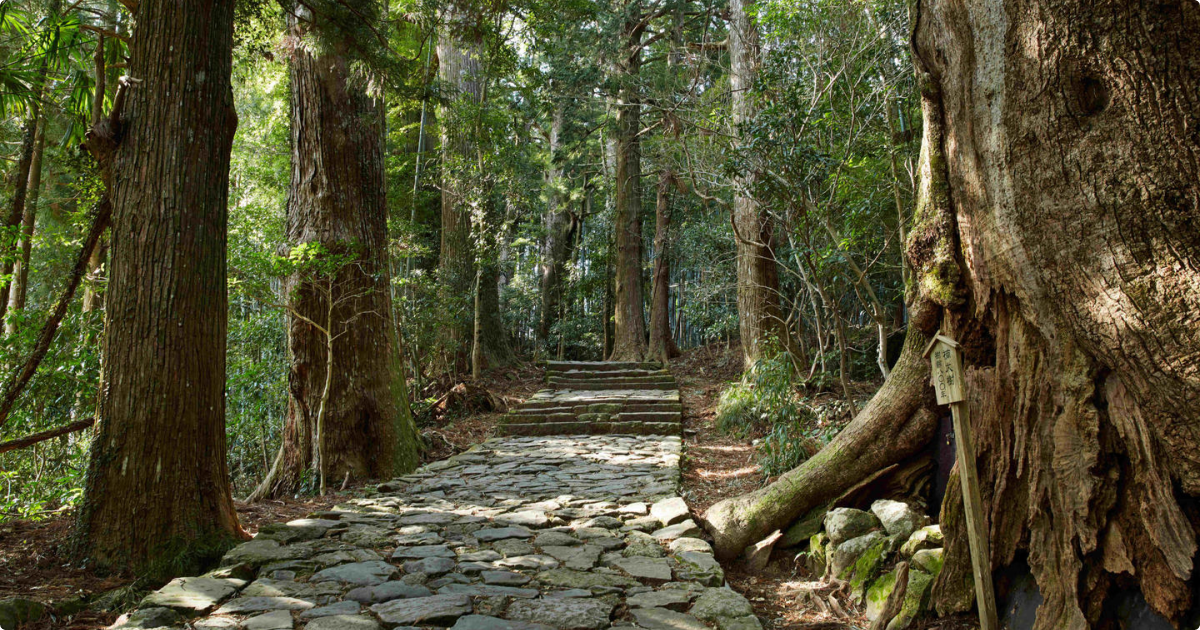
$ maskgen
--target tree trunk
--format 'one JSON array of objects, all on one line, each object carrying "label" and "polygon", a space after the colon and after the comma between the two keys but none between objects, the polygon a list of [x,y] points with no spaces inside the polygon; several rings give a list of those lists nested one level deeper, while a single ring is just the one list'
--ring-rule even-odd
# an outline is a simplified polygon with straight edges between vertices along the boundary
[{"label": "tree trunk", "polygon": [[[952,211],[947,222],[962,243],[947,254],[961,263],[961,277],[931,289],[931,293],[959,292],[945,325],[966,347],[964,360],[993,569],[1007,566],[1025,552],[1043,598],[1034,628],[1096,628],[1106,621],[1119,593],[1140,590],[1151,607],[1178,626],[1195,606],[1196,501],[1200,494],[1200,320],[1200,164],[1200,41],[1200,6],[1193,2],[1136,3],[1114,0],[1087,5],[1061,0],[1030,3],[922,1],[917,13],[914,47],[924,83],[926,118],[944,158],[932,164],[933,180]],[[947,563],[934,591],[939,610],[950,612],[971,606],[969,571],[959,495],[951,493],[942,507]],[[909,250],[925,248],[920,225],[914,225]]]},{"label": "tree trunk", "polygon": [[[767,213],[752,196],[757,174],[748,170],[734,180],[733,217],[737,250],[737,302],[744,368],[748,370],[764,355],[767,341],[773,337],[785,347],[789,347],[789,340],[780,305],[777,265],[773,248],[773,223]],[[748,13],[746,0],[731,0],[728,43],[730,58],[731,116],[732,132],[740,145],[747,144],[742,125],[754,119],[755,109],[750,91],[757,75],[759,60],[759,40],[756,26]]]},{"label": "tree trunk", "polygon": [[539,341],[545,344],[549,339],[551,329],[559,320],[566,264],[570,260],[577,230],[577,221],[567,205],[565,186],[560,152],[564,112],[561,105],[554,112],[549,137],[550,159],[546,174],[548,204],[545,220],[546,233],[542,251],[541,286],[541,309],[538,333]]},{"label": "tree trunk", "polygon": [[480,45],[473,34],[470,41],[462,39],[457,29],[465,28],[451,14],[449,23],[439,35],[437,49],[439,64],[438,73],[448,100],[439,117],[441,132],[442,168],[440,277],[443,292],[441,298],[445,311],[444,342],[452,364],[446,367],[456,370],[466,367],[473,334],[473,313],[476,269],[472,237],[472,200],[479,197],[471,189],[478,163],[473,122],[463,119],[463,113],[476,109],[484,99],[484,80],[480,63]]},{"label": "tree trunk", "polygon": [[642,17],[639,1],[634,0],[623,8],[625,15],[621,40],[627,47],[620,48],[613,72],[619,84],[616,101],[613,130],[615,155],[614,185],[615,275],[614,334],[613,349],[609,361],[641,361],[648,358],[648,352],[642,280],[642,206],[640,141],[639,137],[641,100],[637,83],[641,61],[640,44],[642,33],[639,23]]},{"label": "tree trunk", "polygon": [[9,317],[5,322],[5,335],[13,335],[16,329],[16,323],[10,316],[25,308],[27,297],[30,259],[32,248],[32,239],[35,229],[38,202],[40,197],[42,165],[45,143],[44,127],[46,123],[44,119],[39,125],[36,134],[35,146],[29,169],[26,200],[24,206],[20,240],[13,272],[13,279],[9,294]]},{"label": "tree trunk", "polygon": [[[414,468],[418,462],[418,439],[411,414],[393,315],[387,258],[387,214],[383,153],[383,105],[367,93],[366,80],[352,71],[351,42],[333,25],[317,23],[315,31],[294,22],[290,29],[296,39],[321,39],[312,49],[298,46],[291,60],[292,178],[288,201],[286,233],[289,245],[320,243],[328,252],[353,255],[353,263],[343,266],[323,291],[309,273],[291,277],[285,285],[291,310],[327,327],[333,336],[334,372],[328,395],[323,428],[323,471],[334,480],[388,477]],[[253,495],[254,499],[292,494],[299,490],[304,473],[313,466],[317,415],[322,405],[328,359],[325,334],[296,316],[291,316],[288,334],[290,359],[288,415],[283,433],[283,445],[269,474]],[[356,14],[375,16],[379,7],[370,0],[354,0]]]},{"label": "tree trunk", "polygon": [[654,243],[655,257],[653,268],[653,284],[651,308],[649,356],[666,365],[671,357],[679,356],[679,350],[675,343],[670,326],[670,222],[671,218],[670,199],[670,189],[677,184],[674,173],[668,170],[662,170],[659,175],[659,180],[656,192],[656,226]]},{"label": "tree trunk", "polygon": [[76,533],[77,551],[91,566],[120,570],[182,572],[220,556],[236,538],[243,537],[231,499],[225,447],[226,233],[230,148],[237,122],[230,83],[234,3],[230,0],[142,1],[137,12],[138,28],[130,44],[131,72],[140,81],[128,98],[125,131],[113,165],[113,253],[109,287],[103,373],[98,407],[99,429],[94,439]]}]

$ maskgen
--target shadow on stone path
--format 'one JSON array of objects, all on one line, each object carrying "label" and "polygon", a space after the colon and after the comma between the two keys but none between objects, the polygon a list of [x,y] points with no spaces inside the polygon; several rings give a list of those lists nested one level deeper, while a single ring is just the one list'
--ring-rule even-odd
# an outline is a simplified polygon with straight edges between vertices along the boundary
[{"label": "shadow on stone path", "polygon": [[679,495],[681,442],[678,436],[580,435],[496,438],[380,486],[372,493],[306,519],[264,527],[256,538],[229,551],[219,569],[204,576],[176,579],[141,602],[140,609],[117,622],[119,628],[242,628],[246,630],[376,630],[381,628],[452,627],[458,630],[598,630],[611,627],[656,630],[762,630],[747,599],[724,586],[724,575]]}]

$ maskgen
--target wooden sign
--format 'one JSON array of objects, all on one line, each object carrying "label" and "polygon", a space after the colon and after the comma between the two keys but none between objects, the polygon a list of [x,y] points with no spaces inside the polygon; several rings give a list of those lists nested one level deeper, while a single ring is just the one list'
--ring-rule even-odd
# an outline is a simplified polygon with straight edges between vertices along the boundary
[{"label": "wooden sign", "polygon": [[961,364],[958,357],[958,345],[954,340],[942,335],[936,335],[930,342],[925,351],[925,356],[930,359],[932,371],[932,382],[935,389],[938,405],[944,405],[964,401],[964,391]]},{"label": "wooden sign", "polygon": [[977,603],[982,630],[997,630],[998,624],[986,524],[983,517],[982,506],[969,412],[965,401],[965,385],[959,353],[959,344],[949,337],[938,334],[927,345],[924,354],[931,362],[931,379],[939,405],[949,404],[951,408],[956,446],[956,462],[962,488],[967,534],[971,555]]}]

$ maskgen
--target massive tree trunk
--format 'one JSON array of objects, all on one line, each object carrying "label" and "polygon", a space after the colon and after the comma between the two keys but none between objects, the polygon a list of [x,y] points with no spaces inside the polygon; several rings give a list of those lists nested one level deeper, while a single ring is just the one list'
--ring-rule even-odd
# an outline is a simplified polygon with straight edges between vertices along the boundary
[{"label": "massive tree trunk", "polygon": [[104,363],[98,408],[99,429],[94,439],[77,530],[78,552],[95,568],[182,571],[220,555],[241,533],[230,493],[225,449],[226,231],[230,150],[237,121],[230,84],[234,3],[230,0],[142,1],[137,10],[138,27],[130,45],[131,73],[140,80],[127,99],[126,130],[113,162],[113,252],[108,294]]},{"label": "massive tree trunk", "polygon": [[541,284],[541,309],[538,333],[539,341],[544,345],[549,339],[551,330],[560,318],[560,306],[563,295],[566,265],[571,258],[578,222],[568,206],[560,154],[561,140],[564,113],[561,105],[555,108],[548,139],[550,158],[546,173],[548,205],[545,218],[545,238],[542,249]]},{"label": "massive tree trunk", "polygon": [[[409,406],[399,343],[394,325],[387,258],[387,214],[384,173],[382,104],[367,93],[368,78],[352,68],[351,45],[335,25],[317,23],[315,28],[293,22],[291,32],[297,40],[321,38],[314,47],[297,47],[291,60],[292,178],[288,201],[286,233],[289,245],[320,244],[327,252],[353,255],[353,263],[340,267],[332,284],[303,273],[290,278],[286,286],[289,307],[289,403],[281,450],[267,478],[254,493],[254,498],[281,496],[299,491],[304,474],[315,462],[318,412],[324,406],[320,456],[326,477],[333,482],[388,477],[413,469],[418,463],[418,439]],[[327,383],[327,335],[304,319],[326,326],[332,336],[332,379]],[[379,9],[372,0],[354,0],[355,14],[374,17]]]},{"label": "massive tree trunk", "polygon": [[615,150],[614,196],[615,262],[615,301],[614,308],[615,334],[610,361],[640,361],[648,358],[642,277],[642,212],[640,142],[639,138],[641,101],[636,81],[640,70],[641,12],[633,7],[625,7],[625,23],[621,39],[628,47],[617,51],[621,57],[615,64],[614,73],[619,85],[616,101],[613,130]]},{"label": "massive tree trunk", "polygon": [[[1043,598],[1034,627],[1082,629],[1102,625],[1121,591],[1140,590],[1151,607],[1178,625],[1194,606],[1197,506],[1200,480],[1200,218],[1200,6],[1194,2],[1139,3],[1115,0],[1085,5],[1065,0],[959,2],[924,0],[918,10],[914,44],[944,148],[945,190],[961,245],[952,254],[962,261],[962,305],[948,312],[947,328],[966,345],[965,367],[994,569],[1006,566],[1025,552]],[[948,527],[947,568],[938,581],[937,602],[943,612],[970,606],[969,564],[962,527]],[[943,520],[953,523],[961,502],[952,494],[944,505]]]},{"label": "massive tree trunk", "polygon": [[[1044,600],[1037,610],[1036,629],[1105,627],[1132,591],[1177,626],[1194,610],[1197,498],[1200,494],[1200,380],[1200,326],[1193,314],[1200,311],[1200,111],[1200,60],[1193,53],[1200,28],[1200,6],[1188,2],[1144,6],[1118,0],[1091,6],[1047,0],[1031,5],[993,1],[970,3],[924,0],[918,8],[914,39],[925,124],[917,205],[908,245],[915,292],[909,336],[943,329],[961,342],[993,571],[1026,559]],[[770,526],[774,512],[809,510],[813,491],[795,485],[802,478],[819,481],[809,463],[792,472],[789,494],[772,487],[755,495],[778,500],[769,507],[741,500],[714,505],[718,547],[726,553]],[[940,517],[947,540],[945,566],[934,588],[940,613],[968,610],[974,602],[961,498],[952,480]],[[906,371],[907,346],[891,376],[867,409],[899,400],[891,384]],[[863,414],[816,459],[841,461],[845,435],[859,426]],[[860,437],[883,443],[896,438],[887,434]]]},{"label": "massive tree trunk", "polygon": [[655,254],[653,269],[653,284],[651,306],[649,356],[666,365],[671,357],[679,356],[679,350],[675,342],[670,326],[670,223],[671,219],[670,196],[671,189],[678,184],[675,174],[669,170],[662,170],[659,175],[659,179],[656,191],[656,225],[654,242]]},{"label": "massive tree trunk", "polygon": [[[773,337],[787,347],[789,339],[780,304],[777,265],[773,249],[774,231],[770,217],[752,196],[757,176],[752,170],[747,170],[734,180],[733,219],[737,251],[737,303],[744,364],[747,370],[763,357],[767,341]],[[759,59],[759,45],[757,29],[747,10],[747,0],[731,0],[728,43],[730,56],[731,120],[733,134],[739,144],[746,144],[741,126],[753,119],[755,109],[750,91],[758,71]]]},{"label": "massive tree trunk", "polygon": [[45,120],[43,120],[36,132],[35,146],[29,169],[26,199],[24,205],[19,245],[13,271],[13,277],[8,298],[9,317],[5,322],[5,335],[12,335],[16,328],[16,322],[10,317],[16,312],[24,309],[28,291],[29,267],[42,179],[42,166],[45,144]]},{"label": "massive tree trunk", "polygon": [[465,368],[473,336],[473,317],[476,274],[474,249],[472,241],[472,203],[480,201],[470,188],[477,175],[478,159],[474,125],[462,116],[481,105],[484,97],[484,80],[480,63],[480,45],[476,34],[457,22],[452,12],[450,21],[439,34],[437,49],[439,63],[438,74],[449,103],[440,113],[442,164],[440,279],[442,288],[442,303],[445,310],[444,343],[450,368],[459,369]]}]

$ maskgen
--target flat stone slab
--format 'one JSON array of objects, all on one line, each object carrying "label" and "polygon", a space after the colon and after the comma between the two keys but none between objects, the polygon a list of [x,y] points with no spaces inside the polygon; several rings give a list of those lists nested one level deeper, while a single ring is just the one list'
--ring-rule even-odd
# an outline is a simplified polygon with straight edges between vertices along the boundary
[{"label": "flat stone slab", "polygon": [[664,608],[637,608],[630,611],[639,626],[648,630],[707,630],[707,626],[695,617],[687,614],[677,612]]},{"label": "flat stone slab", "polygon": [[466,595],[456,594],[443,594],[420,598],[398,600],[374,605],[370,608],[384,623],[405,626],[431,625],[438,626],[450,626],[459,618],[472,612],[471,598]]},{"label": "flat stone slab", "polygon": [[510,619],[548,625],[563,630],[597,630],[609,626],[613,605],[597,599],[570,598],[566,599],[550,599],[515,602],[509,606],[506,615]]},{"label": "flat stone slab", "polygon": [[635,578],[665,582],[672,580],[672,569],[666,558],[650,558],[642,556],[633,556],[631,557],[623,557],[612,562],[613,565]]},{"label": "flat stone slab", "polygon": [[235,593],[246,583],[242,580],[195,577],[176,578],[159,590],[148,595],[140,602],[143,607],[163,607],[186,612],[193,614],[206,612],[213,609],[219,603]]},{"label": "flat stone slab", "polygon": [[468,615],[459,618],[453,627],[453,630],[554,630],[554,626],[520,621],[508,620],[495,617],[480,615]]},{"label": "flat stone slab", "polygon": [[218,615],[229,614],[250,613],[280,610],[305,610],[315,606],[315,602],[289,597],[246,597],[228,601],[214,612]]},{"label": "flat stone slab", "polygon": [[369,586],[383,583],[399,572],[395,566],[383,561],[367,561],[340,565],[322,570],[311,577],[310,582],[333,581],[360,586]]}]

